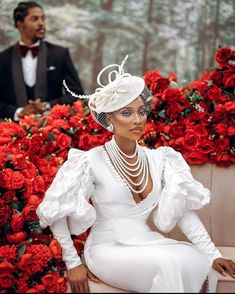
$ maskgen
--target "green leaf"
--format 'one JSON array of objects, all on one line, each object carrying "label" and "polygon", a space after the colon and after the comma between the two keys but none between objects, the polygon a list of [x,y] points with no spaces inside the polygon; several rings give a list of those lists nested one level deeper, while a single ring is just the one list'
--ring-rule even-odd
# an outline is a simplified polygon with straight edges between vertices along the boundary
[{"label": "green leaf", "polygon": [[55,137],[52,133],[48,133],[47,136],[48,141],[51,142],[55,141]]},{"label": "green leaf", "polygon": [[18,204],[14,202],[10,202],[9,205],[11,208],[18,210],[19,209],[19,205]]},{"label": "green leaf", "polygon": [[19,257],[25,253],[26,249],[26,245],[24,244],[20,245],[22,246],[17,247],[17,249],[18,257]]},{"label": "green leaf", "polygon": [[162,118],[166,118],[166,113],[165,115],[166,110],[164,109],[162,109],[162,110],[158,112],[158,116]]},{"label": "green leaf", "polygon": [[76,115],[76,112],[74,108],[70,108],[70,115]]},{"label": "green leaf", "polygon": [[48,119],[47,118],[43,118],[43,119],[39,124],[39,128],[45,127],[47,125]]}]

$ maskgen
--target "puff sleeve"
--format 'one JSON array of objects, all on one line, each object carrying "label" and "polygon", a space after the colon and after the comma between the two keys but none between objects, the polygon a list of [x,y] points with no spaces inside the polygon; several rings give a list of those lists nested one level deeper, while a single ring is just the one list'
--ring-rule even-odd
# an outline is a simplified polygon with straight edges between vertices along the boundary
[{"label": "puff sleeve", "polygon": [[87,152],[72,148],[69,152],[67,159],[58,171],[51,185],[45,194],[43,201],[38,207],[36,211],[42,228],[53,225],[57,221],[61,219],[67,218],[69,230],[71,234],[75,234],[77,235],[85,231],[95,222],[96,214],[94,207],[90,204],[88,200],[92,193],[94,187],[90,168],[87,156]]},{"label": "puff sleeve", "polygon": [[180,152],[175,151],[172,147],[159,147],[160,156],[163,162],[162,181],[162,191],[156,212],[153,219],[155,224],[161,231],[166,232],[171,231],[186,212],[199,209],[210,202],[210,191],[199,182],[194,179],[189,166],[184,159]]}]

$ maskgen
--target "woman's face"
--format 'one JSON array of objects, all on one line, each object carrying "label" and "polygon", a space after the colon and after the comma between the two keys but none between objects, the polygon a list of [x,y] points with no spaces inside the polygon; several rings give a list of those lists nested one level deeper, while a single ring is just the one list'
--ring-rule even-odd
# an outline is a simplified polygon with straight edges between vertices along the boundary
[{"label": "woman's face", "polygon": [[108,119],[109,122],[113,124],[114,127],[114,131],[115,135],[119,135],[119,136],[132,140],[137,140],[142,136],[147,120],[147,116],[146,107],[143,101],[139,96],[137,99],[136,99],[128,105],[124,107],[110,115]]}]

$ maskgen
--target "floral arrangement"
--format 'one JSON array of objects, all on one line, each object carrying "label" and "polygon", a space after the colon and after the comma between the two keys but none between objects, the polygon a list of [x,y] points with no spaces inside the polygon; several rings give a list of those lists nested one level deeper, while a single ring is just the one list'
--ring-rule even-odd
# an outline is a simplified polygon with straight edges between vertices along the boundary
[{"label": "floral arrangement", "polygon": [[[110,134],[97,125],[87,111],[87,106],[77,101],[73,106],[55,105],[50,114],[39,117],[33,115],[21,120],[19,124],[12,122],[0,122],[0,233],[0,292],[37,293],[61,293],[67,291],[65,272],[66,268],[62,260],[62,251],[60,245],[52,235],[49,228],[42,230],[40,226],[36,211],[44,196],[46,190],[50,185],[58,170],[67,157],[69,148],[73,147],[86,150],[101,144],[109,139]],[[84,233],[78,236],[72,236],[75,247],[79,255],[83,252],[83,248],[88,232]]]},{"label": "floral arrangement", "polygon": [[[66,159],[70,148],[77,148],[86,150],[103,144],[111,138],[112,134],[105,130],[93,120],[86,103],[76,102],[72,106],[55,105],[48,114],[41,116],[30,115],[20,120],[19,124],[7,121],[0,123],[0,292],[37,293],[61,293],[67,291],[65,272],[66,268],[62,260],[62,253],[60,245],[53,237],[49,228],[41,229],[36,213],[37,208],[60,167]],[[173,73],[169,73],[168,77],[164,77],[156,70],[147,71],[144,76],[146,83],[154,95],[151,106],[152,111],[140,144],[153,148],[160,146],[170,146],[181,152],[186,160],[191,164],[200,164],[208,162],[223,166],[228,166],[234,162],[235,114],[234,88],[235,84],[235,52],[228,48],[220,48],[215,57],[218,63],[218,67],[202,74],[199,80],[191,83],[180,89],[177,85],[177,76]],[[78,236],[72,236],[74,244],[79,255],[83,252],[83,248],[88,232],[84,233]]]},{"label": "floral arrangement", "polygon": [[143,137],[143,143],[151,148],[156,148],[160,146],[170,146],[181,153],[185,159],[189,164],[195,164],[199,165],[207,162],[221,166],[228,166],[235,163],[235,56],[235,52],[228,48],[220,48],[216,53],[215,58],[218,63],[218,67],[202,73],[200,79],[189,84],[181,89],[177,87],[177,78],[173,73],[169,74],[168,78],[163,77],[157,70],[151,70],[146,72],[144,76],[147,85],[150,89],[154,96],[152,100],[152,112]]}]

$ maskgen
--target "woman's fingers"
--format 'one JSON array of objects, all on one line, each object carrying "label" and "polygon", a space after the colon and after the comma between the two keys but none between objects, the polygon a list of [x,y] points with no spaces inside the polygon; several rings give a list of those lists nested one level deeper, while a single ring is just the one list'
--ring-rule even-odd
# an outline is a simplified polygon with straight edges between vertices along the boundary
[{"label": "woman's fingers", "polygon": [[227,270],[232,277],[235,277],[235,265],[232,260],[229,260],[227,261],[225,266]]},{"label": "woman's fingers", "polygon": [[84,290],[84,284],[82,283],[79,284],[79,289],[78,294],[80,292],[81,293],[85,293]]},{"label": "woman's fingers", "polygon": [[88,280],[85,280],[84,283],[84,293],[90,293],[88,282]]},{"label": "woman's fingers", "polygon": [[93,281],[97,283],[101,282],[99,279],[88,270],[88,278]]},{"label": "woman's fingers", "polygon": [[224,267],[221,267],[219,263],[214,263],[214,267],[218,272],[224,276],[226,276],[226,274],[223,268]]}]

